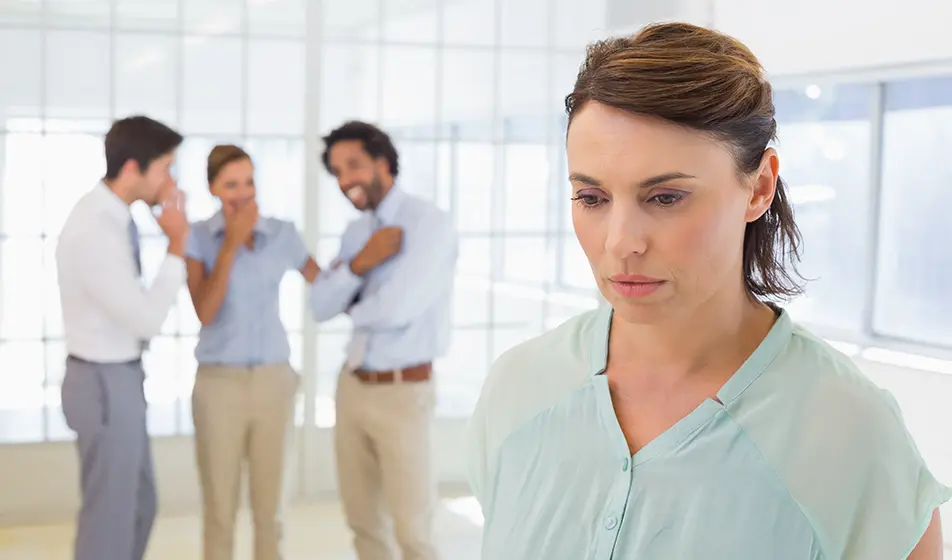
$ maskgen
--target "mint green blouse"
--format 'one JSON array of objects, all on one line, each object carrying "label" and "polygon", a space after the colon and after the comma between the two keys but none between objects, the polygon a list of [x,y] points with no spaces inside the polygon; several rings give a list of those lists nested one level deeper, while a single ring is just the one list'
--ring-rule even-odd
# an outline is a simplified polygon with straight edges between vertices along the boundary
[{"label": "mint green blouse", "polygon": [[482,556],[487,560],[701,559],[706,560],[905,560],[928,527],[933,511],[952,496],[930,473],[906,429],[895,400],[861,374],[851,360],[794,323],[783,311],[764,341],[717,394],[632,456],[614,413],[605,371],[611,310],[603,309],[575,317],[555,330],[509,350],[493,364],[470,424],[467,453],[471,485],[485,516]]}]

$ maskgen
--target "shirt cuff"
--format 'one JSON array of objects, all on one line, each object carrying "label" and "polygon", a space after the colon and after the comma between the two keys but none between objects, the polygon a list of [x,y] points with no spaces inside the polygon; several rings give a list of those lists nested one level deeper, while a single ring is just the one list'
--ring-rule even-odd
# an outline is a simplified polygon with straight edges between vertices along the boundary
[{"label": "shirt cuff", "polygon": [[363,282],[363,278],[355,274],[352,270],[349,261],[340,263],[333,271],[336,275],[340,275],[342,279],[341,281],[346,283],[348,285],[352,285],[356,286],[361,284]]},{"label": "shirt cuff", "polygon": [[345,292],[351,294],[355,293],[363,285],[364,279],[352,272],[348,262],[343,262],[326,269],[322,269],[318,275],[314,285],[315,289],[322,290],[328,290],[335,295],[339,295]]}]

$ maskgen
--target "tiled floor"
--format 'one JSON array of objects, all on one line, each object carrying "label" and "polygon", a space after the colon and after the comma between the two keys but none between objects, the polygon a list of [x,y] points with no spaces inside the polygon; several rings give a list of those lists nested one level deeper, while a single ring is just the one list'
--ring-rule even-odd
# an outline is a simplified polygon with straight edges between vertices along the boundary
[{"label": "tiled floor", "polygon": [[[287,560],[351,560],[355,558],[350,549],[350,539],[336,502],[292,507],[287,519]],[[0,557],[4,560],[63,560],[71,557],[71,547],[74,531],[72,525],[52,525],[10,528],[0,528]],[[446,500],[437,523],[438,540],[444,560],[478,560],[481,523],[475,502],[470,498]],[[160,518],[151,539],[147,560],[200,560],[201,528],[197,517]],[[235,560],[251,560],[250,546],[251,542],[249,520],[245,512],[239,519],[238,551]]]}]

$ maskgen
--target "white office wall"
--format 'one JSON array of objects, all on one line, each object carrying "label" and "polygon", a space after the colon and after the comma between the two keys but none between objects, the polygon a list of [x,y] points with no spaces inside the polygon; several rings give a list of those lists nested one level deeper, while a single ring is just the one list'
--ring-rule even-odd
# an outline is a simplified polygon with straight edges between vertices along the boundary
[{"label": "white office wall", "polygon": [[952,62],[952,42],[945,39],[952,16],[952,3],[947,0],[799,0],[795,1],[731,0],[649,0],[641,2],[610,0],[606,15],[609,29],[616,32],[629,31],[649,22],[664,20],[681,20],[714,27],[738,38],[750,47],[773,76],[821,74],[877,69]]},{"label": "white office wall", "polygon": [[609,0],[605,14],[607,27],[614,34],[632,33],[645,24],[667,21],[681,21],[703,26],[712,26],[714,21],[714,11],[717,0],[652,0],[636,2],[621,0]]},{"label": "white office wall", "polygon": [[801,0],[795,1],[715,0],[715,25],[719,29],[736,36],[749,45],[772,75],[821,73],[939,62],[952,60],[952,41],[947,40],[949,25],[952,20],[952,3],[947,0]]}]

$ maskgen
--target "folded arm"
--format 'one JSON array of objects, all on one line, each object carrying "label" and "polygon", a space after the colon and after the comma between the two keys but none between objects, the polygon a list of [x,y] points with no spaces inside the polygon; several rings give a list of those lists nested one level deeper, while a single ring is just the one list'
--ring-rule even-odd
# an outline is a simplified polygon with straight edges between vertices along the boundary
[{"label": "folded arm", "polygon": [[330,320],[346,310],[363,284],[362,278],[356,275],[350,270],[349,263],[337,258],[328,269],[324,269],[317,277],[311,290],[310,306],[314,319],[319,322]]},{"label": "folded arm", "polygon": [[449,218],[443,214],[435,214],[419,224],[405,241],[403,250],[394,264],[393,274],[378,291],[363,296],[360,302],[353,306],[349,312],[355,328],[385,329],[405,326],[430,308],[433,303],[452,289],[458,252],[457,235]]},{"label": "folded arm", "polygon": [[326,268],[320,270],[310,289],[310,306],[313,318],[319,322],[327,321],[347,310],[356,295],[363,285],[363,278],[354,274],[350,267],[350,262],[361,248],[354,236],[353,225],[344,232],[341,241],[341,246],[337,258]]}]

